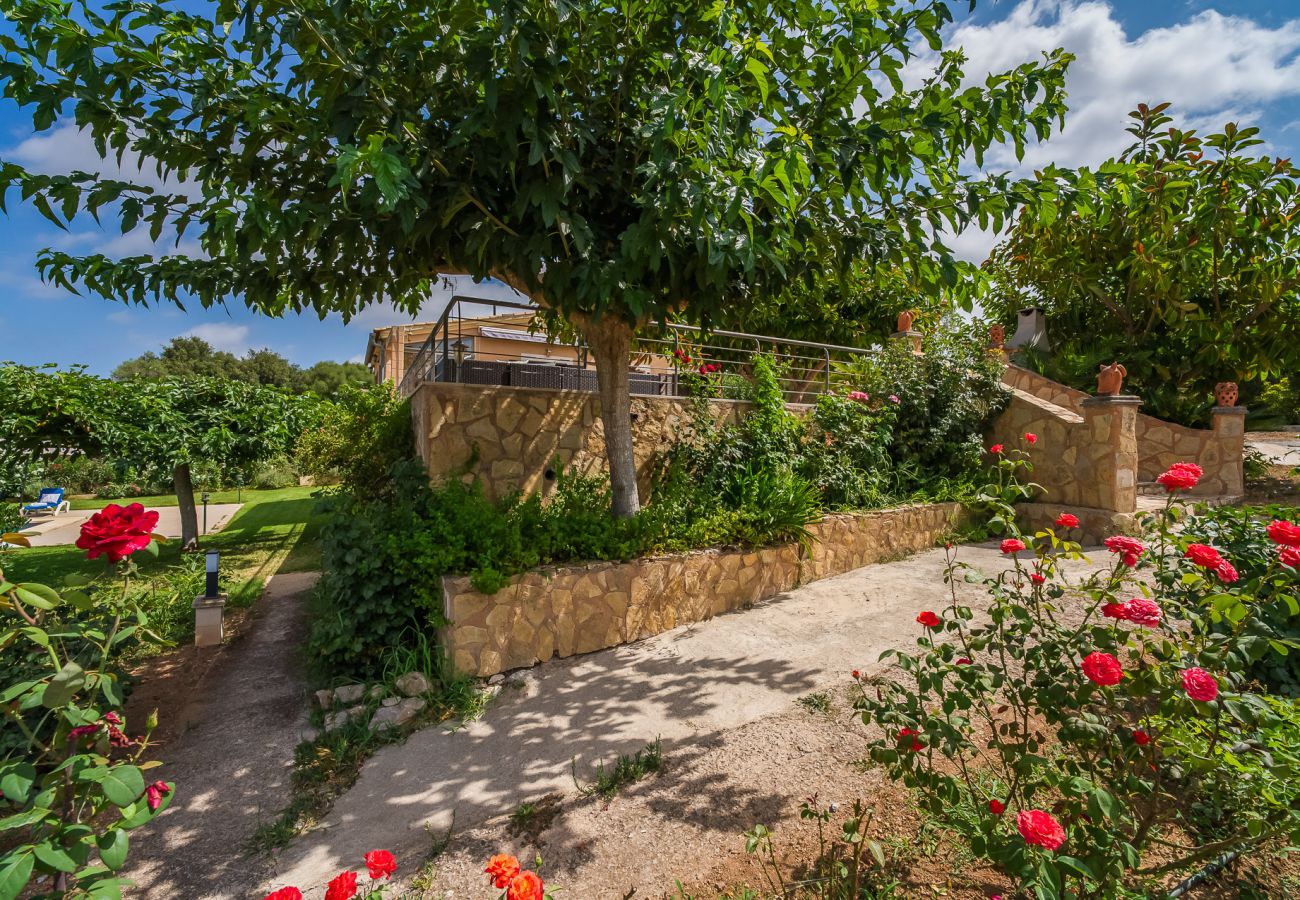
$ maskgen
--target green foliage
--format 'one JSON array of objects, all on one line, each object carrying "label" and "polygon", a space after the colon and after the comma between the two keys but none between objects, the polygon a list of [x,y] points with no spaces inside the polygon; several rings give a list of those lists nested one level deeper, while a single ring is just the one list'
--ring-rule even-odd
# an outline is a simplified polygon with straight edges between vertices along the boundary
[{"label": "green foliage", "polygon": [[393,465],[415,456],[409,404],[399,399],[391,384],[342,387],[334,402],[325,404],[315,427],[305,431],[298,441],[296,461],[303,471],[321,483],[339,480],[347,488],[361,493],[382,491],[388,486]]},{"label": "green foliage", "polygon": [[0,898],[22,897],[38,875],[49,879],[47,896],[117,897],[122,886],[116,874],[126,865],[130,831],[145,824],[169,805],[176,786],[159,782],[149,786],[145,772],[152,766],[143,760],[154,723],[149,722],[143,741],[128,741],[122,731],[126,726],[119,714],[124,698],[122,682],[112,663],[114,657],[152,623],[128,590],[134,567],[129,560],[122,564],[122,590],[73,578],[61,593],[41,584],[6,581],[21,564],[0,573],[0,646],[6,648],[0,679],[3,713],[25,736],[21,744],[4,746],[0,762],[0,827],[14,834],[0,850]]},{"label": "green foliage", "polygon": [[1289,652],[1252,653],[1246,665],[1247,674],[1261,683],[1269,692],[1295,698],[1300,696],[1300,584],[1284,570],[1277,567],[1277,545],[1269,539],[1266,528],[1273,519],[1300,522],[1300,508],[1273,506],[1264,507],[1202,506],[1186,523],[1187,530],[1200,535],[1231,558],[1240,576],[1239,591],[1253,598],[1252,615],[1247,627],[1252,643],[1282,642],[1282,649],[1291,648]]},{"label": "green foliage", "polygon": [[[1016,879],[1022,892],[1041,898],[1119,895],[1125,886],[1151,893],[1165,873],[1186,872],[1231,849],[1248,850],[1282,837],[1300,838],[1300,807],[1293,802],[1297,773],[1292,745],[1265,742],[1294,740],[1294,712],[1250,691],[1250,664],[1288,647],[1261,639],[1256,625],[1269,597],[1255,594],[1259,580],[1229,581],[1183,557],[1186,546],[1207,536],[1177,525],[1172,505],[1149,521],[1153,541],[1129,567],[1117,551],[1111,568],[1072,581],[1063,572],[1066,562],[1080,558],[1079,547],[1048,530],[1022,537],[1029,549],[1012,553],[1011,568],[989,577],[952,558],[944,580],[954,586],[934,628],[923,628],[916,652],[888,651],[898,669],[862,688],[857,700],[864,722],[881,730],[871,744],[871,758],[915,791],[922,808],[961,839],[976,856],[993,861]],[[1017,828],[1017,815],[1030,809],[1051,815],[1065,832],[1061,847],[1030,845]],[[1114,605],[1136,596],[1158,604],[1157,622],[1114,617]],[[1083,661],[1093,653],[1108,654],[1123,673],[1114,684],[1093,682]],[[979,616],[959,599],[955,583],[983,583],[989,594],[988,614]],[[1195,700],[1184,679],[1191,668],[1203,669],[1218,687],[1216,698]],[[1229,812],[1212,817],[1216,834],[1205,833],[1206,814],[1197,804]],[[1295,581],[1295,572],[1278,568],[1275,555],[1268,578]],[[1265,778],[1243,779],[1242,772],[1259,765],[1269,770]],[[1168,842],[1181,828],[1191,839]],[[991,800],[1006,805],[1004,814],[989,806]]]},{"label": "green foliage", "polygon": [[216,350],[199,336],[174,337],[158,355],[150,351],[120,364],[113,370],[113,379],[122,381],[140,378],[163,379],[202,377],[243,381],[296,393],[311,392],[322,398],[330,398],[344,385],[362,386],[374,380],[362,364],[321,361],[306,369],[301,368],[270,349],[250,350],[242,359],[229,352]]},{"label": "green foliage", "polygon": [[1253,155],[1262,143],[1258,129],[1228,125],[1205,137],[1176,126],[1162,104],[1130,112],[1134,142],[1120,157],[1081,171],[1043,170],[1040,184],[1059,195],[1063,205],[1045,204],[1037,215],[1022,216],[1009,238],[996,249],[988,267],[996,288],[982,305],[994,318],[1010,323],[1018,307],[1041,304],[1046,310],[1053,356],[1029,360],[1056,379],[1091,391],[1099,363],[1121,360],[1129,372],[1126,386],[1157,416],[1190,425],[1206,422],[1216,381],[1238,381],[1247,394],[1253,384],[1286,376],[1300,367],[1300,218],[1293,215],[1299,169],[1287,160]]},{"label": "green foliage", "polygon": [[663,765],[662,743],[659,739],[633,754],[620,754],[608,769],[603,761],[598,761],[593,770],[591,781],[585,784],[579,780],[576,757],[572,763],[572,776],[579,793],[585,796],[598,796],[608,800],[613,798],[622,788],[635,783],[648,775],[660,772]]}]

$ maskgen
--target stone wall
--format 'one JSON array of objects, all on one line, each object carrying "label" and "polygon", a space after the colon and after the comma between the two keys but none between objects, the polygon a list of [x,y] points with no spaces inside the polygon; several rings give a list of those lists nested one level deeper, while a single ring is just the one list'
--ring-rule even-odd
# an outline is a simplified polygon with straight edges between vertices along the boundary
[{"label": "stone wall", "polygon": [[[1014,387],[1012,397],[989,431],[988,442],[1026,451],[1034,467],[1030,480],[1042,487],[1044,501],[1065,506],[1130,513],[1136,508],[1137,457],[1134,439],[1136,412],[1136,402],[1119,399],[1090,398],[1079,405],[1080,412],[1060,406]],[[1031,447],[1021,439],[1028,432],[1037,435],[1039,441]]]},{"label": "stone wall", "polygon": [[616,646],[765,600],[804,583],[931,547],[959,521],[959,503],[915,505],[871,513],[831,515],[810,527],[816,540],[805,550],[794,543],[749,551],[706,550],[664,557],[538,569],[516,577],[494,596],[475,592],[466,577],[445,577],[443,583],[445,614],[450,624],[442,632],[443,643],[458,671],[482,677],[560,657]]},{"label": "stone wall", "polygon": [[[410,397],[417,452],[434,480],[441,479],[463,467],[476,447],[479,455],[475,470],[489,497],[498,497],[517,489],[530,493],[554,484],[555,473],[570,469],[588,476],[606,471],[599,396],[586,392],[425,382]],[[652,473],[662,453],[689,433],[692,419],[692,401],[685,398],[633,397],[631,401],[636,469],[642,498],[648,497]],[[735,401],[715,400],[707,403],[711,414],[718,423],[735,423],[742,418],[749,404]]]},{"label": "stone wall", "polygon": [[[1195,462],[1203,468],[1205,476],[1191,494],[1196,496],[1237,497],[1243,493],[1244,407],[1216,407],[1212,412],[1212,429],[1193,429],[1141,414],[1136,419],[1136,439],[1138,459],[1138,482],[1151,482],[1172,464],[1181,461]],[[1035,372],[1012,365],[1007,367],[1003,380],[1007,386],[1080,415],[1090,395],[1053,381]]]}]

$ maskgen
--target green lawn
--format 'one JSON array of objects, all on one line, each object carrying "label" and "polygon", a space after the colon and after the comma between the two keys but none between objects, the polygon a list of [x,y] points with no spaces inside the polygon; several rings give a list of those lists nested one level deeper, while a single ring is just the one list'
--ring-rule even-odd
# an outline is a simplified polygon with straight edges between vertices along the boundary
[{"label": "green lawn", "polygon": [[[243,502],[249,504],[285,499],[291,500],[309,496],[318,489],[313,487],[289,487],[279,489],[261,490],[245,489],[241,491],[231,490],[211,491],[209,500],[210,504]],[[173,507],[178,505],[175,495],[152,495],[122,499],[70,499],[70,505],[72,510],[92,510],[101,509],[110,503],[122,505],[138,502],[147,507]],[[200,493],[196,491],[196,502],[200,501]]]},{"label": "green lawn", "polygon": [[[267,578],[278,572],[314,571],[320,566],[319,532],[323,519],[314,496],[318,488],[295,487],[276,490],[243,492],[244,505],[219,533],[201,539],[200,548],[221,550],[222,587],[231,595],[231,606],[249,606],[257,598]],[[6,579],[46,583],[58,588],[67,574],[80,574],[92,577],[104,571],[104,563],[87,561],[83,552],[72,546],[30,548],[14,551],[6,562]],[[180,563],[180,551],[175,541],[163,545],[157,559],[141,552],[135,557],[143,574],[158,574]],[[135,498],[149,506],[166,505],[151,498]],[[97,508],[115,500],[85,501],[96,505],[82,508]],[[234,502],[234,492],[229,492],[229,500],[215,500],[224,493],[214,494],[213,502]],[[175,497],[165,498],[175,505]]]}]

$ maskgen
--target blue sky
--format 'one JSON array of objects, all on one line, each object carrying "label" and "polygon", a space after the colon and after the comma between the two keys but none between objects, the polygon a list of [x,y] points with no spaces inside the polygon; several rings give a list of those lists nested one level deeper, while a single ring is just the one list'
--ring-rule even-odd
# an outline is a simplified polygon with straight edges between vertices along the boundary
[{"label": "blue sky", "polygon": [[[1009,155],[994,158],[995,167],[1027,172],[1051,160],[1063,165],[1094,164],[1124,148],[1125,115],[1137,102],[1171,100],[1180,123],[1211,129],[1229,120],[1261,126],[1270,153],[1300,157],[1300,1],[1289,0],[1116,0],[1112,3],[1047,0],[1001,1],[982,5],[952,28],[951,41],[967,49],[970,76],[1010,67],[1036,56],[1041,49],[1062,46],[1079,56],[1069,78],[1071,114],[1064,131],[1019,162]],[[278,320],[259,316],[234,303],[226,310],[127,307],[95,296],[78,296],[41,284],[33,264],[39,249],[49,246],[127,255],[151,251],[143,232],[123,235],[83,222],[66,235],[10,197],[10,215],[0,219],[0,358],[32,363],[84,364],[105,375],[121,360],[158,348],[174,335],[198,333],[219,348],[238,352],[267,345],[303,366],[322,359],[346,360],[360,357],[370,328],[411,319],[387,308],[374,306],[346,327],[337,317],[292,316]],[[95,163],[87,141],[65,124],[34,136],[29,119],[11,103],[0,101],[0,157],[32,166],[92,168]],[[961,255],[980,260],[996,236],[969,231],[952,242]],[[484,294],[505,293],[499,285],[479,287]],[[432,298],[425,312],[441,308],[441,298]]]}]

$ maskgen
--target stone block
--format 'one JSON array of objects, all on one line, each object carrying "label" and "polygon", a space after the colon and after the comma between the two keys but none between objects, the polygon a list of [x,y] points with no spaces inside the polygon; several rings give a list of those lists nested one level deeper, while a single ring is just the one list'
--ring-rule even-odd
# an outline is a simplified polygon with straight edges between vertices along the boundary
[{"label": "stone block", "polygon": [[346,705],[356,703],[362,699],[365,694],[366,686],[362,684],[350,684],[336,688],[334,694],[334,699],[337,703]]}]

